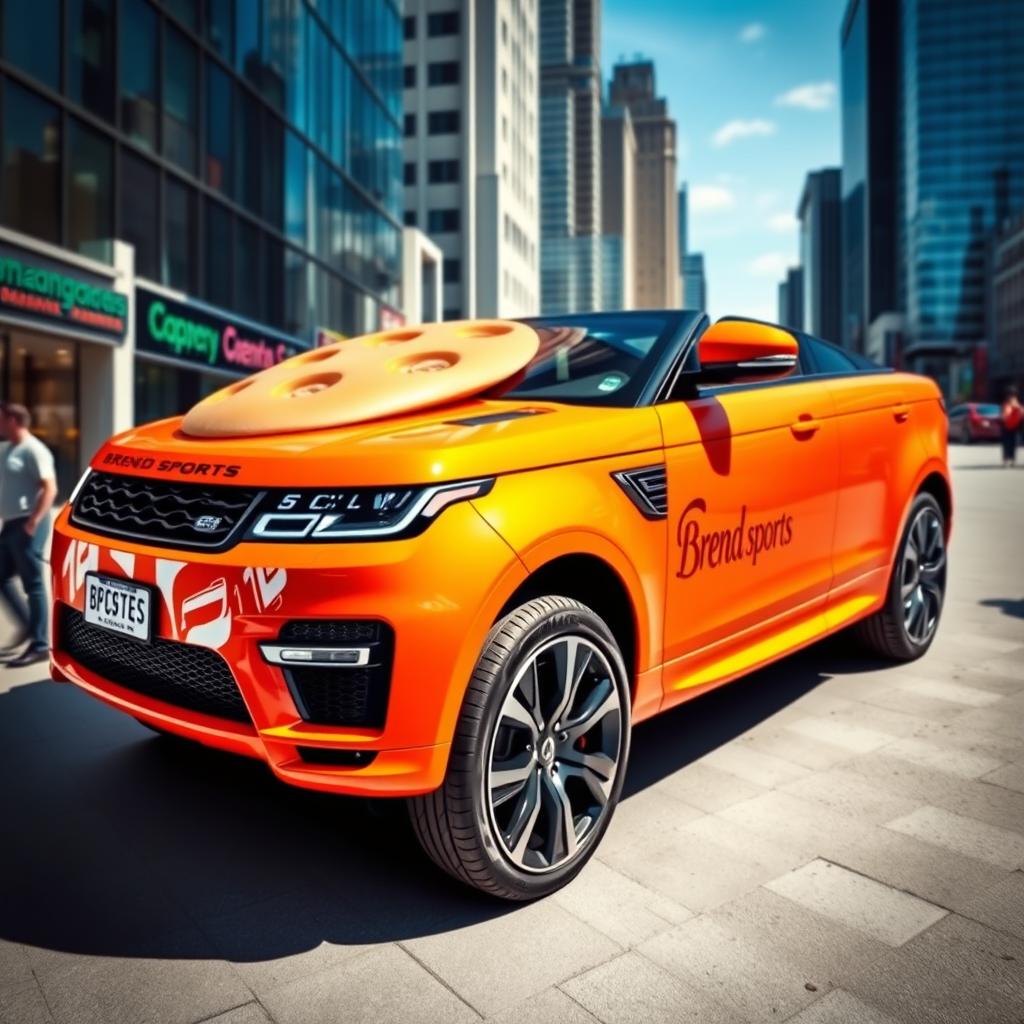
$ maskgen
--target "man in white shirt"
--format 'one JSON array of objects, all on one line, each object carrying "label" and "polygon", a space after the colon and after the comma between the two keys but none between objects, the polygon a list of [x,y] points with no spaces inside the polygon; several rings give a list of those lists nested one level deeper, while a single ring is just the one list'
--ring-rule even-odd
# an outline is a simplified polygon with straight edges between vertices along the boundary
[{"label": "man in white shirt", "polygon": [[[6,605],[20,632],[14,643],[0,654],[10,667],[23,667],[48,659],[48,611],[46,594],[44,552],[50,529],[50,513],[56,494],[55,466],[52,455],[44,443],[30,433],[31,417],[25,406],[4,401],[0,406],[0,438],[9,443],[0,450],[0,603]],[[14,583],[14,576],[19,577],[28,599],[27,604]]]}]

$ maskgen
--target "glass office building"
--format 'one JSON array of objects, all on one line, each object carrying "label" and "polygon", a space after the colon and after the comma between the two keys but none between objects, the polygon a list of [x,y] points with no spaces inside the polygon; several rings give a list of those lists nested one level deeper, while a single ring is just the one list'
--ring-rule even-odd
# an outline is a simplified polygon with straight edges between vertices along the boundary
[{"label": "glass office building", "polygon": [[902,183],[899,214],[900,250],[904,267],[901,302],[910,324],[906,352],[910,366],[936,377],[947,394],[954,398],[980,390],[975,375],[986,330],[986,249],[994,227],[1024,205],[1024,6],[1016,0],[901,0],[900,17]]},{"label": "glass office building", "polygon": [[[133,246],[137,321],[121,323],[103,343],[135,345],[135,419],[179,411],[224,381],[225,374],[251,371],[267,351],[279,356],[311,343],[322,326],[350,335],[375,329],[399,303],[401,228],[401,15],[397,0],[0,0],[0,228],[16,232],[12,267],[57,266],[66,253],[68,274],[100,279],[120,240]],[[0,388],[34,408],[60,408],[63,433],[73,438],[81,425],[83,356],[73,326],[66,322],[35,332],[22,315],[0,317]],[[222,357],[190,361],[181,347],[161,349],[172,299],[176,320],[205,323],[225,340]]]}]

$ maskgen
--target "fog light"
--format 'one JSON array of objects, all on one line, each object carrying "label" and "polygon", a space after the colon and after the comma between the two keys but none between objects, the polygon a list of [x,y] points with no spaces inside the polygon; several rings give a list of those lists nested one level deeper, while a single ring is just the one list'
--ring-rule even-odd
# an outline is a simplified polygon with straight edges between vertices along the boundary
[{"label": "fog light", "polygon": [[260,649],[266,661],[272,664],[282,665],[299,664],[318,664],[342,667],[351,666],[364,666],[368,664],[370,649],[366,647],[352,647],[348,648],[313,646],[300,647],[275,644],[261,644]]}]

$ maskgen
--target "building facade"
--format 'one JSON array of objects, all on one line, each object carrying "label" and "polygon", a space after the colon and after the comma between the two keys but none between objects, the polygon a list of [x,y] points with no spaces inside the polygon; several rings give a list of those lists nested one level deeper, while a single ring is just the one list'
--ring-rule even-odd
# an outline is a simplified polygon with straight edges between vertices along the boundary
[{"label": "building facade", "polygon": [[840,343],[856,351],[865,353],[869,326],[880,314],[897,309],[901,264],[897,257],[899,166],[899,111],[900,107],[899,4],[888,0],[850,0],[843,21],[841,34],[842,142],[842,321]]},{"label": "building facade", "polygon": [[[0,305],[0,392],[29,406],[57,455],[62,493],[106,433],[182,409],[225,382],[309,346],[323,324],[350,334],[376,329],[399,302],[401,246],[401,20],[393,0],[340,0],[331,6],[300,0],[195,0],[74,3],[37,0],[30,16],[5,17],[0,57],[0,221],[11,302]],[[59,297],[93,295],[102,310]]]},{"label": "building facade", "polygon": [[803,331],[803,270],[799,267],[793,267],[788,270],[786,279],[778,285],[778,324],[795,330]]},{"label": "building facade", "polygon": [[629,109],[624,107],[607,107],[603,113],[601,124],[601,168],[602,190],[601,198],[602,262],[602,306],[608,310],[627,310],[635,307],[634,283],[635,279],[635,187],[636,143]]},{"label": "building facade", "polygon": [[610,102],[613,106],[629,108],[636,140],[635,207],[635,304],[637,308],[677,308],[680,303],[680,282],[677,233],[678,225],[676,171],[676,125],[669,115],[666,101],[656,96],[654,65],[650,61],[615,65],[610,88]]},{"label": "building facade", "polygon": [[841,267],[840,172],[838,168],[828,168],[808,173],[798,208],[800,254],[802,274],[802,330],[834,343],[839,343],[841,338]]},{"label": "building facade", "polygon": [[682,258],[682,305],[684,309],[707,310],[707,290],[704,257],[703,253],[686,253]]},{"label": "building facade", "polygon": [[541,261],[541,311],[546,314],[602,308],[601,230],[601,149],[600,0],[539,0],[540,115],[540,171],[543,184],[540,207]]},{"label": "building facade", "polygon": [[537,0],[406,0],[403,19],[404,145],[404,223],[421,229],[442,249],[444,262],[444,319],[535,314],[539,306],[538,69]]},{"label": "building facade", "polygon": [[1024,6],[1017,0],[901,0],[899,9],[901,82],[899,108],[902,178],[900,191],[899,248],[905,270],[899,303],[907,315],[906,357],[909,367],[935,377],[949,398],[971,397],[986,390],[975,374],[984,361],[977,351],[986,339],[986,257],[992,230],[1024,206]]},{"label": "building facade", "polygon": [[993,241],[991,259],[990,328],[988,333],[991,340],[990,372],[991,376],[990,397],[1000,397],[1007,385],[1024,386],[1024,214],[1006,222]]}]

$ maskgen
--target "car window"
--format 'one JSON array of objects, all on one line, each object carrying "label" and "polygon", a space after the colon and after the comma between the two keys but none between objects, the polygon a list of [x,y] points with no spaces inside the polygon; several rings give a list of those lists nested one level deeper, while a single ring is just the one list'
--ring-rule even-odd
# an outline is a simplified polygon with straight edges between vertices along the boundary
[{"label": "car window", "polygon": [[804,372],[821,375],[828,374],[848,374],[870,369],[880,369],[875,363],[865,357],[810,335],[798,333],[797,336],[800,343],[801,353],[806,355],[806,362],[812,365],[810,369],[805,368]]},{"label": "car window", "polygon": [[980,404],[976,406],[976,413],[981,416],[988,417],[997,417],[1001,415],[1001,410],[999,406],[994,404]]},{"label": "car window", "polygon": [[965,408],[962,404],[961,405],[955,406],[949,411],[948,416],[951,417],[962,415],[965,413]]}]

